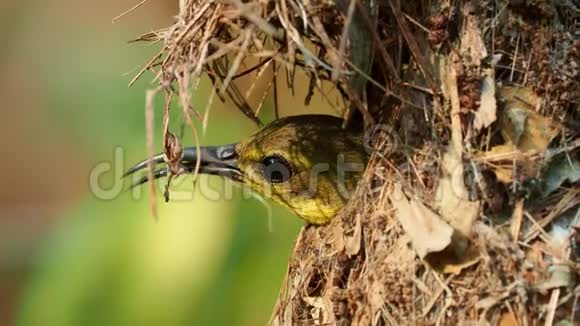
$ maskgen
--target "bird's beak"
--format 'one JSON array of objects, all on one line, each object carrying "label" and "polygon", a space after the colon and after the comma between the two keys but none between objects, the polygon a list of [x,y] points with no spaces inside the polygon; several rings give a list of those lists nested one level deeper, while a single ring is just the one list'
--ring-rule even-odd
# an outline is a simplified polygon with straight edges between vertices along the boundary
[{"label": "bird's beak", "polygon": [[[188,147],[183,149],[183,155],[179,163],[181,170],[187,173],[194,173],[198,159],[199,161],[199,173],[225,176],[235,181],[241,181],[242,177],[242,173],[237,166],[237,159],[236,144],[228,144],[230,145],[218,146],[199,147],[199,153],[196,147]],[[128,170],[123,176],[126,177],[136,172],[147,168],[149,160],[144,160]],[[155,168],[153,175],[153,179],[164,177],[170,174],[170,170],[167,165],[160,168]],[[165,154],[157,154],[151,159],[154,166],[167,163]],[[148,176],[144,176],[132,184],[132,188],[150,181]]]}]

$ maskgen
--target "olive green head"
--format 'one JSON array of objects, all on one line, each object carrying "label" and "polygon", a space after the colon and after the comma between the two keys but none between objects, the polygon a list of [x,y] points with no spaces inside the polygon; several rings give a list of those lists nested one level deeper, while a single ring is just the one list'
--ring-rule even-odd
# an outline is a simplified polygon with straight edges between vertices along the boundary
[{"label": "olive green head", "polygon": [[[283,118],[271,123],[251,136],[236,144],[211,147],[202,147],[198,153],[195,147],[186,148],[181,162],[185,171],[193,171],[197,160],[200,160],[200,173],[223,175],[246,186],[259,193],[285,206],[310,223],[321,224],[329,221],[344,205],[355,188],[368,159],[362,140],[362,130],[346,130],[341,128],[342,120],[335,117],[323,115],[305,115]],[[147,160],[133,167],[127,174],[132,173],[147,166]],[[168,169],[156,170],[155,178],[167,175]],[[164,156],[160,154],[154,158],[155,163],[164,163]],[[148,178],[142,178],[137,184],[147,182]]]}]

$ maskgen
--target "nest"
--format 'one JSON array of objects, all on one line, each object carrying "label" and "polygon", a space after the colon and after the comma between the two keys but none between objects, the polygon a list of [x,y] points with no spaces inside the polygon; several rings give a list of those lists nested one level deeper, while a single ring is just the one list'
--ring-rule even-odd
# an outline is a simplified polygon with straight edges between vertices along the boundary
[{"label": "nest", "polygon": [[[574,281],[578,274],[580,210],[579,67],[580,41],[575,34],[580,20],[577,1],[407,1],[256,1],[218,1],[184,0],[174,26],[139,38],[145,41],[163,40],[164,47],[142,70],[155,72],[160,86],[151,93],[166,92],[166,117],[174,93],[179,97],[184,116],[195,134],[192,119],[204,120],[205,113],[188,104],[202,76],[208,75],[214,87],[213,95],[232,101],[244,115],[259,124],[261,105],[252,108],[234,81],[248,76],[272,78],[267,88],[292,87],[296,71],[303,71],[310,79],[307,103],[323,82],[331,82],[344,99],[343,115],[346,128],[353,118],[365,121],[375,150],[354,198],[329,225],[304,227],[297,241],[271,322],[276,325],[315,324],[457,324],[469,321],[505,325],[525,325],[542,320],[546,325],[577,320],[580,289]],[[167,157],[177,157],[180,146],[167,128],[168,117],[164,126]],[[286,75],[286,85],[277,85],[280,74]]]}]

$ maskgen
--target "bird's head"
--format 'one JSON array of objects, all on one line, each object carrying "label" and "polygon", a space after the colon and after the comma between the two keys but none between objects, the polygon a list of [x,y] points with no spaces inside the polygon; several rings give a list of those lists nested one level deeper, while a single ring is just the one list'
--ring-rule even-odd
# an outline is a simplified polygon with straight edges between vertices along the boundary
[{"label": "bird's head", "polygon": [[[271,123],[256,133],[239,143],[222,146],[200,147],[199,151],[194,147],[184,148],[181,164],[184,171],[193,172],[198,159],[200,164],[199,173],[222,175],[240,183],[294,211],[299,216],[312,224],[321,224],[329,221],[344,205],[355,187],[366,164],[368,158],[363,145],[362,130],[346,130],[341,128],[342,120],[338,118],[324,115],[304,115],[279,119]],[[127,176],[147,166],[148,161],[143,161],[128,171]],[[165,167],[155,171],[154,178],[166,176],[170,171]],[[155,164],[165,163],[165,156],[161,154],[153,158]],[[149,178],[143,177],[135,185],[147,182]]]}]

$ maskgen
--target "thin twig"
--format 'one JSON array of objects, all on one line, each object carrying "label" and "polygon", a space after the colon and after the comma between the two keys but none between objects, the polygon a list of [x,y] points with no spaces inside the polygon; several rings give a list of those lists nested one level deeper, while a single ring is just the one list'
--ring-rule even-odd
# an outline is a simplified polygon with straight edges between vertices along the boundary
[{"label": "thin twig", "polygon": [[112,19],[113,24],[114,23],[119,19],[123,17],[128,14],[137,9],[141,6],[146,2],[149,0],[144,0],[142,1],[126,11]]},{"label": "thin twig", "polygon": [[148,161],[147,168],[147,176],[150,181],[148,185],[150,196],[150,205],[151,211],[155,220],[158,221],[158,215],[156,197],[156,190],[153,176],[154,172],[154,163],[153,159],[154,153],[154,101],[155,97],[162,89],[162,87],[157,87],[156,89],[148,90],[146,94],[145,119],[146,126],[146,145]]}]

